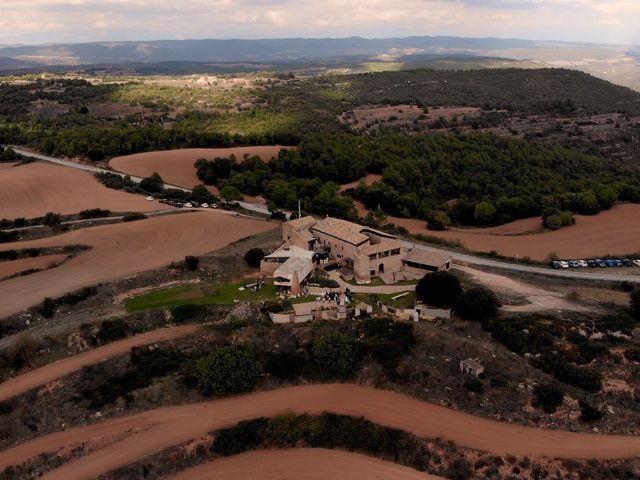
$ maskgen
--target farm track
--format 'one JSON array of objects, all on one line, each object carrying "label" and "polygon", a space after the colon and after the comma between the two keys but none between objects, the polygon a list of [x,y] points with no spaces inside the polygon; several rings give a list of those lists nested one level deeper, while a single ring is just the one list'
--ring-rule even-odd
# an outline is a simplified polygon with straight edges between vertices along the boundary
[{"label": "farm track", "polygon": [[46,474],[43,478],[71,480],[93,478],[167,448],[202,436],[214,430],[234,425],[241,421],[287,413],[304,414],[320,414],[324,412],[364,417],[377,424],[400,429],[425,438],[441,438],[452,441],[461,446],[476,449],[498,455],[510,454],[537,457],[588,459],[620,459],[640,456],[640,437],[616,435],[602,435],[548,430],[493,421],[426,402],[398,393],[349,384],[324,384],[292,387],[219,399],[201,403],[161,408],[54,433],[17,445],[0,453],[0,470],[12,465],[20,464],[43,453],[69,449],[80,444],[94,451]]},{"label": "farm track", "polygon": [[223,458],[188,469],[173,476],[167,477],[167,480],[252,480],[258,478],[262,480],[287,480],[291,479],[320,480],[381,480],[385,479],[404,480],[436,480],[444,478],[415,470],[405,466],[360,454],[334,450],[315,448],[302,448],[300,449],[268,450],[247,452],[235,456]]},{"label": "farm track", "polygon": [[0,244],[0,250],[49,247],[69,245],[86,245],[92,248],[55,268],[0,282],[0,318],[6,317],[41,302],[45,297],[57,297],[83,287],[113,280],[164,266],[173,261],[183,260],[186,255],[200,255],[223,247],[234,241],[275,228],[277,223],[242,217],[219,211],[199,211],[180,215],[160,216],[133,222],[104,225],[77,230],[51,237],[28,241]]},{"label": "farm track", "polygon": [[91,349],[73,356],[56,361],[0,383],[0,402],[24,393],[34,388],[39,387],[87,366],[99,363],[129,351],[131,348],[190,335],[200,329],[199,325],[184,325],[150,331],[121,340],[113,342],[101,347]]}]

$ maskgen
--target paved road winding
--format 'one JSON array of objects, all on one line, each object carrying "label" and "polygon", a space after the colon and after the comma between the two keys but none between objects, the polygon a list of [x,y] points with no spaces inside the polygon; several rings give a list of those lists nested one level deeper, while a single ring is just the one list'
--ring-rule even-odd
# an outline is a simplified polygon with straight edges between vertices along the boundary
[{"label": "paved road winding", "polygon": [[[403,245],[408,248],[415,248],[426,251],[450,253],[454,261],[472,265],[489,267],[508,271],[542,275],[566,279],[576,279],[590,281],[621,282],[640,283],[640,275],[633,275],[621,273],[605,273],[587,272],[572,270],[554,270],[550,268],[539,267],[521,264],[517,264],[484,258],[469,254],[454,252],[448,250],[408,241],[402,241]],[[11,147],[19,154],[40,160],[96,173],[100,172],[113,173],[125,176],[123,173],[39,154],[17,147]],[[250,211],[261,214],[269,214],[268,209],[263,206],[245,202],[238,202],[242,207]],[[186,191],[190,191],[176,185],[165,184],[165,186]],[[138,184],[142,179],[134,176],[130,178]]]}]

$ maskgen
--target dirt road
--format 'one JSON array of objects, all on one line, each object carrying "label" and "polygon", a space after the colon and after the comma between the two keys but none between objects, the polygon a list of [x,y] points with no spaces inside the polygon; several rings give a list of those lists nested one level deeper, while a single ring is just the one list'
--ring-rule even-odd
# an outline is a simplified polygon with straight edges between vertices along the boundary
[{"label": "dirt road", "polygon": [[400,480],[435,480],[443,478],[415,470],[405,466],[360,454],[334,450],[309,448],[303,449],[269,450],[248,452],[235,456],[219,459],[184,471],[176,475],[167,478],[171,480],[251,480],[255,479],[268,480],[297,480],[303,478],[307,480],[385,480],[389,479]]},{"label": "dirt road", "polygon": [[81,444],[95,449],[92,453],[66,464],[42,478],[69,480],[92,478],[173,445],[197,438],[211,431],[262,416],[272,416],[286,412],[316,414],[328,411],[345,415],[363,416],[375,423],[404,430],[422,437],[440,437],[464,446],[499,455],[512,454],[539,457],[614,459],[640,456],[640,437],[589,434],[547,430],[499,422],[456,411],[393,392],[348,384],[329,384],[293,387],[227,398],[196,404],[162,408],[51,434],[18,445],[0,453],[0,471],[8,466],[21,463],[40,454]]},{"label": "dirt road", "polygon": [[0,218],[14,219],[20,217],[30,218],[42,216],[49,212],[65,214],[73,214],[86,209],[97,208],[107,209],[116,212],[147,212],[167,208],[156,201],[146,201],[144,197],[108,188],[99,183],[90,173],[71,168],[39,162],[35,162],[0,171]]},{"label": "dirt road", "polygon": [[78,370],[85,366],[98,363],[127,352],[134,347],[168,340],[189,335],[199,330],[199,325],[185,325],[168,328],[164,328],[140,334],[93,349],[81,353],[71,357],[65,358],[0,383],[0,402],[40,386]]},{"label": "dirt road", "polygon": [[41,302],[46,297],[56,297],[85,286],[112,280],[163,266],[173,261],[183,260],[186,255],[200,255],[223,247],[234,241],[278,227],[277,223],[235,216],[213,210],[158,217],[140,221],[99,226],[78,230],[52,237],[29,241],[4,244],[0,245],[0,250],[36,247],[47,247],[78,244],[92,246],[91,250],[82,253],[58,267],[26,276],[11,279],[0,282],[0,319]]},{"label": "dirt road", "polygon": [[570,301],[564,297],[567,295],[561,291],[552,291],[543,289],[522,281],[513,279],[505,276],[487,272],[464,266],[456,265],[454,268],[467,274],[475,281],[489,288],[498,294],[502,294],[508,297],[520,298],[526,300],[528,303],[520,305],[503,305],[502,309],[506,311],[517,312],[534,312],[554,310],[561,310],[585,312],[594,310],[593,309]]}]

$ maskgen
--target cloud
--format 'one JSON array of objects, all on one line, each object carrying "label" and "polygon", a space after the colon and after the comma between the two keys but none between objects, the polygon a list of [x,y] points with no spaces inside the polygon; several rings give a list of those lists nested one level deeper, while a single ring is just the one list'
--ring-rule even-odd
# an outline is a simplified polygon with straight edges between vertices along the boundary
[{"label": "cloud", "polygon": [[379,37],[383,36],[432,35],[486,36],[626,43],[640,40],[640,1],[634,0],[304,0],[140,0],[1,0],[0,5],[0,43],[37,42],[75,42],[109,40],[139,40],[185,38],[249,38],[351,36]]}]

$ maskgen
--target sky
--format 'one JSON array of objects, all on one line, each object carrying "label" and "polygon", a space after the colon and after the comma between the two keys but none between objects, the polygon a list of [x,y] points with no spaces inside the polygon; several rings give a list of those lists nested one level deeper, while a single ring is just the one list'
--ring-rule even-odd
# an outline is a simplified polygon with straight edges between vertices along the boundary
[{"label": "sky", "polygon": [[169,0],[0,0],[0,44],[6,45],[24,43],[72,43],[97,41],[211,38],[359,37],[373,38],[418,35],[440,35],[558,40],[631,45],[640,45],[640,0]]}]

